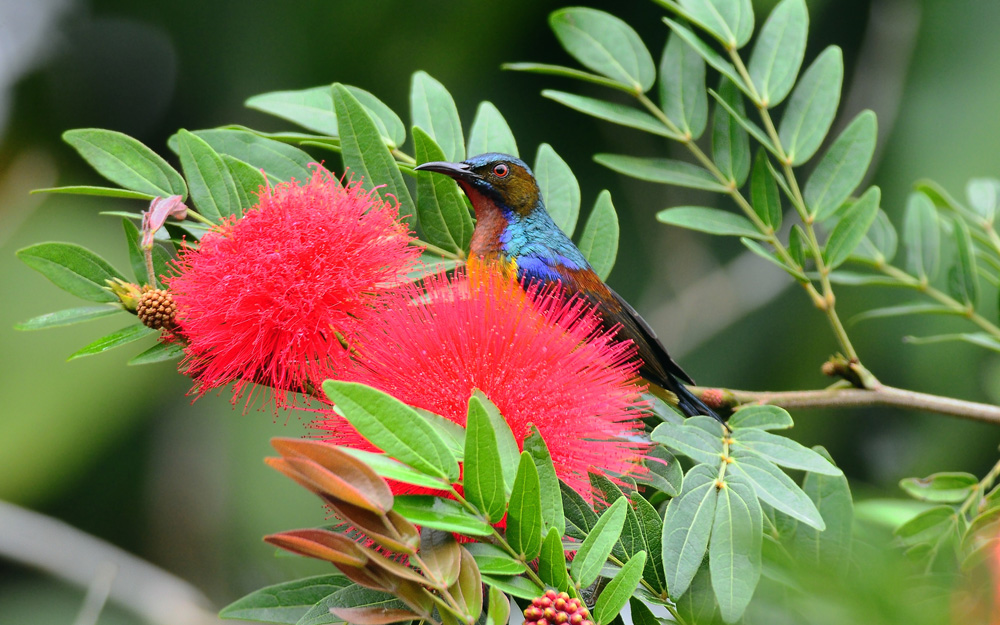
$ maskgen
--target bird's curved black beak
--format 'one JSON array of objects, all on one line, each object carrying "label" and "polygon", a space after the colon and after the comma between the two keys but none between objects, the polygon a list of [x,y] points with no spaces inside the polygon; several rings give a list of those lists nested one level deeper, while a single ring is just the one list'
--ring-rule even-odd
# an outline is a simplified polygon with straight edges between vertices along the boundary
[{"label": "bird's curved black beak", "polygon": [[479,175],[474,172],[467,163],[462,162],[432,161],[418,165],[413,169],[417,171],[429,171],[444,174],[456,180],[469,180],[478,179]]}]

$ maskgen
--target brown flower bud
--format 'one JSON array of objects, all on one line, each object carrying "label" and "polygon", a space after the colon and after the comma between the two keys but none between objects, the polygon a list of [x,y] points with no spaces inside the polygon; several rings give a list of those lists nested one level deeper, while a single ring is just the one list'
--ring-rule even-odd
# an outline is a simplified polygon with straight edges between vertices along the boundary
[{"label": "brown flower bud", "polygon": [[140,321],[149,328],[158,329],[172,326],[178,309],[170,293],[162,289],[155,289],[145,286],[136,306],[136,313]]}]

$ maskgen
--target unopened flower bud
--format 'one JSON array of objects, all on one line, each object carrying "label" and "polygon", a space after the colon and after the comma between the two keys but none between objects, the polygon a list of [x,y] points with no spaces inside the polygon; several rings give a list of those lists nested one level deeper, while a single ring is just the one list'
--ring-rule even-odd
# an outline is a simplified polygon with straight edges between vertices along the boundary
[{"label": "unopened flower bud", "polygon": [[154,289],[147,286],[143,290],[136,307],[136,313],[139,319],[145,326],[156,329],[172,326],[178,309],[170,293],[162,289]]}]

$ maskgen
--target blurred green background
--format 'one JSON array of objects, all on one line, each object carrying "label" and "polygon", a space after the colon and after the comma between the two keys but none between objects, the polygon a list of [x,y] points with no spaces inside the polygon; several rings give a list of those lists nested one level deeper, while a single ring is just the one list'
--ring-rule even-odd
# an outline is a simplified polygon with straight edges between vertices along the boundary
[{"label": "blurred green background", "polygon": [[[502,61],[529,61],[572,64],[547,27],[547,15],[564,2],[512,0],[503,3],[299,0],[295,2],[74,0],[0,0],[0,391],[0,499],[49,515],[120,547],[194,584],[217,608],[260,586],[324,569],[294,558],[279,558],[259,540],[264,533],[321,523],[323,511],[311,496],[262,464],[270,437],[300,435],[310,415],[234,410],[224,395],[192,402],[173,364],[126,369],[124,362],[146,345],[67,363],[66,355],[122,324],[114,319],[38,333],[15,332],[16,321],[79,304],[14,258],[16,249],[43,240],[76,241],[125,268],[127,257],[119,219],[97,216],[100,210],[140,210],[134,202],[27,194],[32,187],[103,183],[59,137],[65,129],[95,126],[129,132],[170,159],[165,139],[178,129],[239,123],[267,130],[291,129],[280,121],[242,107],[253,94],[341,81],[371,90],[407,120],[409,77],[423,68],[452,90],[467,131],[479,100],[491,100],[504,113],[529,163],[539,143],[550,142],[575,170],[583,188],[584,216],[601,189],[611,189],[621,220],[623,243],[610,283],[638,307],[693,376],[703,384],[752,389],[812,389],[826,384],[818,366],[836,347],[824,319],[778,269],[743,255],[740,244],[656,225],[654,214],[667,206],[718,201],[715,197],[626,179],[591,162],[596,151],[655,155],[677,150],[656,137],[589,119],[538,96],[546,86],[613,98],[593,87],[554,78],[500,71]],[[1000,3],[903,0],[809,0],[811,23],[807,62],[831,42],[845,48],[845,116],[874,107],[883,135],[873,181],[883,188],[883,207],[896,221],[914,180],[930,176],[961,197],[968,177],[1000,175]],[[943,417],[882,409],[798,412],[793,435],[805,444],[823,443],[846,471],[858,495],[896,496],[898,478],[941,470],[985,471],[996,459],[998,429]],[[865,363],[887,384],[980,401],[1000,402],[1000,358],[961,344],[907,345],[900,338],[963,327],[947,319],[866,322],[849,329]],[[0,623],[72,623],[85,592],[0,556]],[[585,3],[614,12],[634,26],[657,58],[667,35],[659,8],[649,1]],[[841,288],[838,303],[843,316],[906,299],[907,293]],[[128,613],[110,607],[100,623],[140,623]],[[341,169],[335,155],[324,154],[328,168]],[[774,2],[754,2],[760,16]],[[0,535],[14,531],[0,519]]]}]

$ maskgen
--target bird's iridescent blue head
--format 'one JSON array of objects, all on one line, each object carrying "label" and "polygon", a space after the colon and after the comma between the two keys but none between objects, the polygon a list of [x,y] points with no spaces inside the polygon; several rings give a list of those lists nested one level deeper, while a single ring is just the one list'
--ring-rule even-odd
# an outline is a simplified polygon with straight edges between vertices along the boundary
[{"label": "bird's iridescent blue head", "polygon": [[457,163],[441,161],[427,162],[414,168],[419,171],[430,171],[445,174],[456,180],[470,198],[477,213],[480,209],[479,203],[485,200],[500,208],[522,215],[528,214],[540,204],[539,188],[529,167],[520,159],[511,155],[499,153],[484,153]]}]

